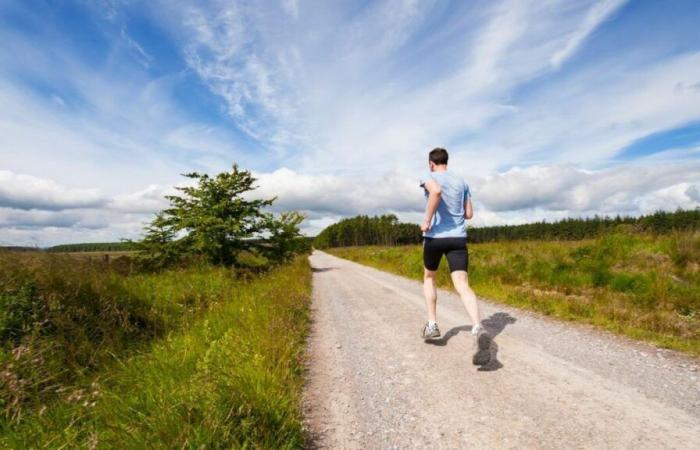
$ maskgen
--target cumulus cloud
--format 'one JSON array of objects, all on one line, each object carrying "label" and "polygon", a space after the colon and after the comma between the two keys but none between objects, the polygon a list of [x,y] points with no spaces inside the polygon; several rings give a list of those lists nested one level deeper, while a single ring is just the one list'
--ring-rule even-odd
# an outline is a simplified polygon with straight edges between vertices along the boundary
[{"label": "cumulus cloud", "polygon": [[[649,166],[640,165],[624,166],[600,170],[585,170],[571,166],[533,166],[525,168],[515,168],[486,178],[476,192],[485,207],[493,211],[513,211],[537,208],[573,213],[590,212],[616,213],[625,212],[633,214],[656,209],[673,209],[677,207],[694,207],[697,202],[688,191],[688,183],[700,178],[700,163],[688,164],[672,164]],[[669,197],[669,193],[674,190],[688,195]]]},{"label": "cumulus cloud", "polygon": [[[639,214],[659,209],[671,210],[679,207],[694,208],[698,202],[698,187],[691,182],[700,178],[700,164],[676,164],[636,164],[596,170],[588,170],[569,165],[548,165],[519,167],[486,176],[461,172],[471,187],[474,201],[485,215],[479,221],[485,225],[506,223],[513,217],[508,213],[521,211],[524,218],[533,217],[533,211],[543,214],[549,211],[555,213],[553,217],[579,216],[583,213],[618,213]],[[313,218],[353,216],[359,214],[377,214],[393,212],[408,216],[421,212],[424,207],[423,191],[418,187],[418,177],[408,173],[390,172],[381,177],[362,176],[342,176],[303,174],[287,168],[283,168],[272,172],[256,174],[259,187],[252,195],[262,198],[277,197],[275,208],[279,210],[303,210],[311,212]]]},{"label": "cumulus cloud", "polygon": [[108,208],[121,212],[132,213],[154,213],[167,207],[168,203],[164,196],[174,194],[178,191],[171,187],[167,188],[159,185],[150,185],[144,189],[132,193],[119,195],[115,196],[107,205]]},{"label": "cumulus cloud", "polygon": [[53,181],[28,175],[18,174],[5,170],[0,170],[0,207],[6,207],[25,210],[37,209],[42,210],[58,210],[99,207],[105,205],[106,199],[98,189],[77,189],[65,187]]},{"label": "cumulus cloud", "polygon": [[688,187],[684,192],[687,197],[696,202],[700,203],[700,185],[696,184]]},{"label": "cumulus cloud", "polygon": [[[79,189],[69,188],[52,180],[0,170],[0,241],[4,244],[50,245],[59,242],[66,242],[62,237],[57,241],[47,237],[84,235],[83,241],[90,236],[104,240],[114,240],[138,237],[143,226],[151,217],[153,213],[168,205],[163,195],[174,192],[174,188],[167,188],[157,185],[151,185],[135,192],[110,196],[102,194],[99,189]],[[21,240],[15,242],[7,240],[12,236]]]},{"label": "cumulus cloud", "polygon": [[[697,184],[691,184],[700,177],[700,164],[660,164],[618,166],[609,169],[587,170],[568,165],[531,166],[524,168],[515,168],[483,177],[465,174],[472,190],[476,213],[472,225],[481,226],[522,223],[545,219],[552,220],[596,214],[640,215],[660,210],[674,210],[679,207],[692,208],[700,206]],[[254,194],[260,197],[277,196],[275,210],[302,210],[311,213],[304,230],[317,230],[320,224],[328,224],[353,215],[395,213],[404,221],[419,222],[424,209],[424,199],[415,177],[410,174],[393,172],[379,178],[300,174],[292,170],[284,168],[273,172],[256,174],[260,188]]]},{"label": "cumulus cloud", "polygon": [[106,228],[110,224],[108,216],[104,211],[90,210],[51,211],[43,210],[22,210],[7,208],[0,208],[0,228],[41,229],[48,227],[57,228],[98,229]]},{"label": "cumulus cloud", "polygon": [[[569,165],[545,165],[516,168],[486,176],[477,176],[454,169],[464,176],[470,185],[475,205],[475,217],[470,226],[481,226],[524,223],[542,219],[553,220],[597,214],[617,214],[636,215],[679,208],[700,207],[700,163],[681,164],[660,163],[628,165],[596,170],[587,170]],[[274,171],[254,173],[258,188],[247,195],[252,198],[276,198],[272,208],[273,212],[293,210],[304,212],[307,218],[301,228],[306,235],[315,235],[327,226],[343,218],[363,214],[368,215],[394,213],[403,221],[418,223],[422,217],[425,201],[416,174],[393,171],[378,177],[366,174],[344,175],[305,174],[285,167]],[[45,239],[57,235],[56,230],[64,230],[64,236],[75,236],[78,230],[83,230],[85,238],[101,236],[104,241],[138,237],[155,212],[167,206],[164,195],[176,192],[173,187],[150,185],[137,191],[111,196],[97,205],[71,209],[20,209],[12,207],[0,207],[0,226],[3,236],[23,236],[21,243],[56,243]]]},{"label": "cumulus cloud", "polygon": [[256,197],[270,198],[276,195],[275,210],[297,210],[308,211],[316,217],[320,215],[336,215],[375,214],[384,211],[414,211],[421,205],[422,191],[418,185],[418,179],[397,173],[388,173],[378,178],[362,176],[353,177],[345,176],[302,174],[287,168],[282,168],[273,172],[255,174],[259,187],[253,194]]}]

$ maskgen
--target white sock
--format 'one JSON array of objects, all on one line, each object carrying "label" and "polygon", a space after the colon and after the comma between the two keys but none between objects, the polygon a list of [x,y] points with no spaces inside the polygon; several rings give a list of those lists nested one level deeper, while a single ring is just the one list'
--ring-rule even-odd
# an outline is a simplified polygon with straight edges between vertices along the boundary
[{"label": "white sock", "polygon": [[435,321],[428,321],[428,326],[433,326],[437,325],[437,322]]},{"label": "white sock", "polygon": [[473,326],[471,331],[473,335],[477,335],[481,328],[481,324],[480,323]]}]

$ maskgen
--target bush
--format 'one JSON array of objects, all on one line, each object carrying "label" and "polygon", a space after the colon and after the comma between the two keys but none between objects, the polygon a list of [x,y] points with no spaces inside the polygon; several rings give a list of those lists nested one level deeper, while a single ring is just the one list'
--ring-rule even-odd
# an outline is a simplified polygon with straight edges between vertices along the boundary
[{"label": "bush", "polygon": [[37,289],[34,283],[28,282],[15,291],[0,292],[0,342],[4,343],[8,341],[16,345],[22,337],[33,329],[41,326],[44,322],[46,317],[44,304],[37,295]]}]

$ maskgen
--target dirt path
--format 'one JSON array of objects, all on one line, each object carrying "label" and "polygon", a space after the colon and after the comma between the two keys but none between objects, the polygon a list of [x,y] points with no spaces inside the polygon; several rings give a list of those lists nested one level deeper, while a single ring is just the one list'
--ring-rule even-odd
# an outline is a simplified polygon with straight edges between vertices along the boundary
[{"label": "dirt path", "polygon": [[700,443],[700,374],[696,360],[580,326],[562,323],[490,303],[483,303],[485,323],[495,336],[492,363],[481,370],[471,364],[470,322],[457,296],[439,291],[438,322],[444,337],[428,344],[418,337],[426,313],[419,283],[315,251],[310,259],[314,270],[314,323],[308,349],[310,358],[305,396],[306,422],[319,448],[626,448],[697,448]]}]

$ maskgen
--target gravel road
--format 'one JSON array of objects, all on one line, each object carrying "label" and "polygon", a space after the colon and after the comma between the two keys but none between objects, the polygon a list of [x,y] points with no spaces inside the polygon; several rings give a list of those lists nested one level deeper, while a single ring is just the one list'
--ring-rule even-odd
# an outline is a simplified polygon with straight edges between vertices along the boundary
[{"label": "gravel road", "polygon": [[314,271],[313,312],[314,321],[308,347],[307,382],[304,397],[305,424],[313,438],[312,447],[340,449],[377,448],[700,448],[700,375],[698,360],[582,326],[555,321],[532,313],[487,302],[481,303],[486,326],[495,336],[490,364],[480,369],[471,364],[470,322],[457,295],[442,290],[438,295],[438,321],[443,337],[427,343],[418,336],[426,314],[420,283],[315,251],[310,259]]}]

